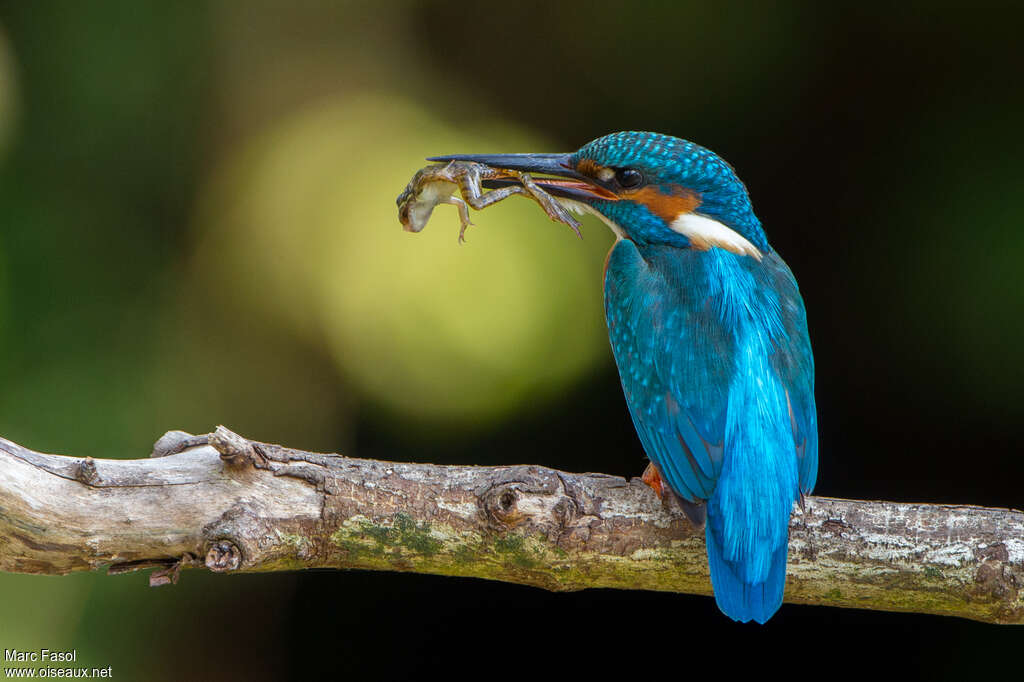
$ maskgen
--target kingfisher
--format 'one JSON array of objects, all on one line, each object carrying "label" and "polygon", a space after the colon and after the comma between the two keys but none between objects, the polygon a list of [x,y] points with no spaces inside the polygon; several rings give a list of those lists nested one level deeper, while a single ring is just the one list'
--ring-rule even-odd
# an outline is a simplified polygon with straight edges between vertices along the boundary
[{"label": "kingfisher", "polygon": [[[630,131],[605,135],[567,154],[465,154],[436,157],[430,161],[467,161],[529,173],[540,187],[576,212],[594,214],[612,229],[616,239],[604,264],[604,302],[610,342],[633,423],[650,463],[642,479],[660,495],[675,495],[691,522],[704,528],[711,582],[719,609],[736,621],[765,623],[781,606],[785,586],[789,521],[793,506],[813,490],[817,473],[817,434],[813,359],[803,302],[792,272],[769,243],[743,183],[729,164],[705,147],[669,135]],[[483,181],[491,189],[514,183],[514,178]]]}]

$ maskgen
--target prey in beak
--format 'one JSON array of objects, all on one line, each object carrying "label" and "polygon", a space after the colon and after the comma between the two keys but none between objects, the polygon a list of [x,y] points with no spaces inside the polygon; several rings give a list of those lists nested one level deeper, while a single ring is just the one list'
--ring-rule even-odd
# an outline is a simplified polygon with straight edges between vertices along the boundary
[{"label": "prey in beak", "polygon": [[[568,225],[579,236],[579,223],[559,200],[547,192],[547,186],[556,187],[553,183],[572,182],[555,179],[545,179],[545,187],[534,181],[529,172],[480,163],[461,157],[441,157],[429,160],[440,161],[417,172],[406,188],[397,199],[400,223],[406,231],[419,232],[425,227],[435,207],[443,202],[458,207],[461,226],[458,241],[463,242],[466,228],[471,224],[468,207],[479,210],[517,194],[527,196],[537,202],[551,219]],[[559,184],[558,192],[569,191]],[[492,190],[484,194],[483,187]]]},{"label": "prey in beak", "polygon": [[[603,186],[594,178],[578,173],[571,164],[571,153],[511,153],[507,154],[461,154],[432,157],[427,160],[437,162],[468,162],[482,165],[498,170],[516,171],[520,174],[526,174],[535,185],[553,196],[588,205],[595,200],[616,201],[620,198],[611,190]],[[497,177],[483,180],[483,187],[490,189],[504,188],[517,183],[515,178]]]}]

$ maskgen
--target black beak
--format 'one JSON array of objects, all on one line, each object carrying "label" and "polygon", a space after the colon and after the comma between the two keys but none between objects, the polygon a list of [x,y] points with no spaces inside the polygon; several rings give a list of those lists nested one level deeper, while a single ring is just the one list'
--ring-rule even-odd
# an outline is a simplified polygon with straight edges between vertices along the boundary
[{"label": "black beak", "polygon": [[[589,203],[595,200],[614,201],[619,199],[613,192],[600,185],[597,180],[576,172],[571,163],[571,154],[563,153],[511,153],[509,154],[459,154],[431,157],[426,160],[436,162],[457,161],[478,163],[499,170],[511,170],[530,174],[535,183],[552,195]],[[485,179],[482,184],[486,188],[492,189],[519,183],[513,178]]]}]

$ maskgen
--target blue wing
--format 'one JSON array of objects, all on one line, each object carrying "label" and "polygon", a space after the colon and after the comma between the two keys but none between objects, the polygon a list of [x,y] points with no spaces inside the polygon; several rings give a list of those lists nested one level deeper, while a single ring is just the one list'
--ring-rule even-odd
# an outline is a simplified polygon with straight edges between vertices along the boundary
[{"label": "blue wing", "polygon": [[[612,348],[619,369],[626,400],[643,447],[672,489],[691,504],[710,498],[722,469],[726,410],[733,341],[711,307],[699,280],[701,268],[688,268],[679,263],[666,263],[683,281],[666,282],[664,268],[649,268],[632,242],[623,240],[614,247],[606,268],[606,314]],[[677,260],[689,258],[688,253],[677,250],[663,255]]]},{"label": "blue wing", "polygon": [[788,342],[771,356],[772,365],[786,390],[788,416],[793,432],[798,465],[800,492],[809,495],[815,486],[818,464],[818,435],[814,394],[814,362],[808,334],[805,308],[794,277],[784,262],[778,257],[765,259],[764,264],[767,275],[779,297],[780,305],[780,317]]},{"label": "blue wing", "polygon": [[791,273],[776,253],[767,253],[761,261],[720,253],[645,246],[642,255],[633,241],[619,241],[610,253],[605,276],[606,312],[611,341],[630,412],[645,450],[674,492],[692,504],[709,499],[705,534],[715,598],[723,612],[736,620],[765,622],[781,606],[785,582],[788,524],[793,498],[813,489],[817,465],[817,436],[813,386],[813,365],[803,304]]},{"label": "blue wing", "polygon": [[[606,314],[611,342],[630,412],[645,450],[675,493],[693,503],[710,499],[722,470],[729,387],[735,370],[736,342],[733,331],[714,302],[721,286],[701,261],[702,252],[647,246],[642,257],[634,243],[623,239],[610,252],[605,274]],[[760,263],[750,263],[756,269],[757,289],[770,293],[786,343],[779,344],[770,361],[788,397],[788,416],[794,434],[801,492],[808,493],[813,489],[817,467],[817,433],[813,386],[813,360],[807,335],[805,310],[792,274],[780,258],[772,252]]]}]

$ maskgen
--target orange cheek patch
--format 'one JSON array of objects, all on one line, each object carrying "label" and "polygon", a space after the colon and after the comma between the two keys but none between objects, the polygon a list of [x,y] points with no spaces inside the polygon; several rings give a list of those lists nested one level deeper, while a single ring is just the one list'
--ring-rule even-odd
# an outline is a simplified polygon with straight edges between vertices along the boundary
[{"label": "orange cheek patch", "polygon": [[[660,217],[667,223],[671,223],[682,214],[692,212],[702,203],[699,195],[692,191],[676,185],[666,187],[656,186],[646,186],[632,192],[627,191],[622,193],[620,198],[630,200],[644,205],[654,214]],[[665,193],[662,189],[669,189],[671,193]]]}]

